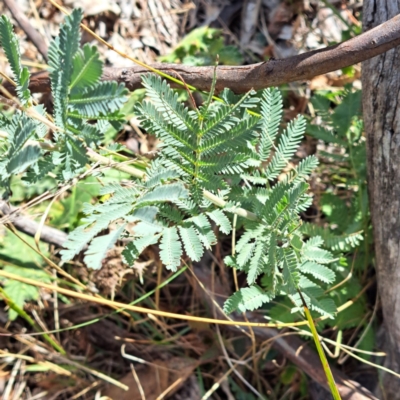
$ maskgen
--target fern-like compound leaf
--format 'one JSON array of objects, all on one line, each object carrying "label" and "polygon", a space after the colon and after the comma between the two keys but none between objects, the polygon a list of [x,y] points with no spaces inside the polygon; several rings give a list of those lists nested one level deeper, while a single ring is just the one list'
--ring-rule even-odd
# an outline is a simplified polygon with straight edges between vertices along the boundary
[{"label": "fern-like compound leaf", "polygon": [[75,138],[70,136],[66,136],[59,150],[59,151],[53,153],[53,163],[56,165],[63,164],[64,168],[62,169],[61,174],[60,180],[67,181],[71,179],[78,173],[79,173],[88,161],[88,157],[85,149],[82,142]]},{"label": "fern-like compound leaf", "polygon": [[108,250],[112,248],[116,242],[120,237],[125,228],[125,224],[116,230],[106,235],[95,237],[97,238],[93,239],[89,247],[85,253],[84,261],[88,267],[96,270],[100,268],[102,264],[102,261],[106,254]]},{"label": "fern-like compound leaf", "polygon": [[73,59],[79,47],[80,37],[79,27],[83,14],[81,9],[75,9],[70,15],[66,17],[64,24],[61,24],[59,36],[51,42],[48,53],[50,70],[49,70],[53,95],[54,107],[54,115],[56,124],[61,128],[65,129],[67,120],[67,113],[69,90],[73,68]]},{"label": "fern-like compound leaf", "polygon": [[200,150],[205,156],[209,156],[213,154],[229,151],[229,149],[245,148],[248,142],[255,138],[255,127],[259,124],[259,120],[257,117],[246,115],[243,119],[225,133],[221,135],[212,136],[201,141]]},{"label": "fern-like compound leaf", "polygon": [[213,245],[217,244],[217,239],[213,231],[210,223],[205,214],[201,214],[194,217],[190,218],[190,221],[194,223],[197,234],[206,249],[211,249]]},{"label": "fern-like compound leaf", "polygon": [[260,140],[260,147],[259,152],[261,160],[265,161],[269,158],[271,150],[275,143],[275,140],[277,136],[282,115],[282,97],[280,91],[276,88],[268,88],[263,91],[262,96],[261,104],[262,126],[262,130]]},{"label": "fern-like compound leaf", "polygon": [[31,167],[23,178],[24,181],[31,185],[41,181],[48,173],[54,169],[54,165],[50,155],[48,155],[42,158],[41,158],[34,164]]},{"label": "fern-like compound leaf", "polygon": [[319,264],[327,264],[333,262],[334,260],[332,253],[326,250],[319,247],[323,244],[322,238],[318,237],[315,237],[308,240],[304,246],[302,250],[302,257],[306,260],[315,262]]},{"label": "fern-like compound leaf", "polygon": [[166,185],[156,187],[145,194],[138,199],[136,204],[150,203],[173,202],[184,199],[189,195],[186,189],[182,184],[178,183]]},{"label": "fern-like compound leaf", "polygon": [[103,115],[114,112],[120,109],[126,100],[124,97],[128,92],[122,83],[118,85],[116,82],[102,82],[91,88],[87,89],[83,94],[79,92],[72,94],[69,101],[69,105],[72,109],[85,116],[86,119],[96,118]]},{"label": "fern-like compound leaf", "polygon": [[223,211],[219,209],[215,209],[214,211],[206,213],[217,225],[224,234],[229,234],[231,230],[231,224],[229,220]]},{"label": "fern-like compound leaf", "polygon": [[294,294],[297,292],[299,284],[300,278],[300,274],[298,270],[298,263],[296,255],[294,251],[291,248],[283,250],[283,278],[289,294]]},{"label": "fern-like compound leaf", "polygon": [[317,224],[304,223],[301,228],[302,233],[310,237],[317,236],[322,237],[325,247],[333,251],[348,251],[352,248],[358,247],[363,238],[362,231],[346,234],[338,235],[334,233],[331,229],[319,226],[315,225]]},{"label": "fern-like compound leaf", "polygon": [[180,210],[175,207],[168,204],[162,204],[158,206],[158,215],[168,221],[168,223],[171,222],[177,225],[182,223],[184,219],[184,215]]},{"label": "fern-like compound leaf", "polygon": [[70,86],[71,94],[78,94],[82,90],[89,88],[92,88],[98,83],[103,71],[103,64],[99,57],[99,53],[96,47],[86,43],[81,50],[80,48],[76,53],[73,59],[73,69]]},{"label": "fern-like compound leaf", "polygon": [[264,237],[263,239],[258,241],[255,249],[254,254],[250,261],[247,276],[247,282],[249,286],[253,285],[256,281],[257,277],[262,273],[265,267],[264,259],[265,253],[265,249],[267,248],[268,242],[267,244]]},{"label": "fern-like compound leaf", "polygon": [[276,150],[274,155],[268,165],[266,172],[266,176],[271,180],[275,179],[279,175],[282,170],[288,163],[295,153],[304,135],[306,124],[306,119],[302,116],[300,116],[293,121],[289,123],[287,128],[280,138],[279,143]]},{"label": "fern-like compound leaf", "polygon": [[[64,248],[61,252],[63,260],[70,260],[77,254],[100,232],[108,227],[111,222],[128,215],[131,210],[131,204],[113,204],[115,205],[95,206],[87,205],[84,211],[88,216],[84,221],[85,223],[73,231],[69,236],[67,240],[64,244]],[[86,229],[89,227],[90,225],[90,229]]]},{"label": "fern-like compound leaf", "polygon": [[[336,307],[334,301],[330,298],[324,297],[324,292],[322,288],[318,286],[306,277],[302,276],[299,282],[299,289],[302,293],[307,305],[310,309],[315,311],[323,315],[333,318],[333,315],[337,312]],[[296,304],[300,307],[302,307],[302,301],[297,293],[293,298]]]},{"label": "fern-like compound leaf", "polygon": [[335,278],[335,273],[329,268],[323,265],[315,263],[316,262],[307,261],[303,263],[302,263],[299,269],[303,273],[310,274],[315,278],[325,283],[329,284],[334,282]]},{"label": "fern-like compound leaf", "polygon": [[13,156],[9,160],[7,167],[7,171],[9,175],[16,175],[24,171],[30,166],[38,161],[41,155],[41,149],[37,146],[26,146]]},{"label": "fern-like compound leaf", "polygon": [[182,246],[179,238],[176,226],[164,229],[160,245],[160,257],[163,263],[167,269],[174,271],[180,266],[180,262],[182,254]]},{"label": "fern-like compound leaf", "polygon": [[285,182],[290,181],[294,185],[295,185],[307,179],[311,174],[317,167],[319,163],[318,158],[313,155],[307,157],[298,164],[293,170],[289,172],[283,180]]},{"label": "fern-like compound leaf", "polygon": [[256,248],[257,242],[254,241],[249,243],[245,243],[244,245],[240,246],[240,250],[238,253],[237,260],[236,258],[238,268],[240,269],[244,269],[252,258],[255,250]]},{"label": "fern-like compound leaf", "polygon": [[156,110],[162,114],[164,121],[179,130],[194,129],[194,121],[191,114],[182,102],[178,101],[178,94],[172,90],[165,80],[162,80],[159,76],[147,74],[142,77],[143,86],[147,89],[147,94],[154,105]]},{"label": "fern-like compound leaf", "polygon": [[[75,132],[78,135],[84,140],[85,144],[89,147],[95,147],[101,143],[104,139],[104,133],[95,125],[90,125],[86,123],[81,123]],[[70,127],[69,128],[71,131]]]},{"label": "fern-like compound leaf", "polygon": [[163,113],[158,110],[154,104],[148,101],[144,101],[142,104],[138,104],[135,106],[135,110],[142,125],[145,129],[151,129],[153,133],[163,141],[165,148],[167,144],[176,148],[186,147],[194,151],[195,139],[192,131],[181,127],[177,127],[163,118]]},{"label": "fern-like compound leaf", "polygon": [[159,240],[159,235],[153,235],[149,234],[149,235],[142,237],[136,239],[126,245],[122,253],[126,263],[132,268],[137,259],[143,251],[145,249],[151,245],[156,244]]},{"label": "fern-like compound leaf", "polygon": [[32,138],[35,134],[36,125],[33,120],[29,119],[24,115],[15,115],[12,122],[9,127],[8,132],[9,151],[10,155],[14,155],[20,151],[26,144],[28,140]]},{"label": "fern-like compound leaf", "polygon": [[252,93],[248,91],[235,105],[231,105],[231,106],[220,103],[215,107],[217,107],[216,111],[214,115],[209,115],[209,118],[201,132],[201,137],[205,140],[209,139],[209,138],[225,134],[236,125],[240,122],[239,115],[234,112],[241,110],[240,108],[254,107],[254,99],[250,97]]},{"label": "fern-like compound leaf", "polygon": [[268,302],[272,300],[273,296],[269,293],[264,291],[261,287],[256,285],[246,288],[242,288],[227,299],[224,305],[223,309],[226,314],[229,314],[237,310],[241,312],[252,311],[260,308],[263,304]]},{"label": "fern-like compound leaf", "polygon": [[[211,93],[205,105],[190,111],[169,84],[156,75],[147,75],[142,78],[148,100],[135,104],[134,111],[143,129],[157,137],[161,142],[147,168],[143,168],[145,177],[137,182],[127,181],[107,185],[101,189],[102,203],[85,205],[83,223],[70,234],[62,252],[63,260],[69,260],[85,249],[84,261],[89,268],[99,269],[108,250],[122,237],[129,242],[123,252],[124,261],[132,267],[139,256],[148,246],[159,244],[160,258],[167,268],[174,271],[180,266],[183,250],[192,261],[200,261],[205,249],[210,249],[217,241],[214,224],[225,234],[230,234],[232,226],[226,213],[238,213],[240,207],[249,211],[239,214],[251,216],[252,221],[239,217],[238,232],[243,232],[236,245],[236,253],[226,259],[226,264],[245,272],[249,287],[242,288],[226,301],[225,312],[253,310],[261,307],[278,293],[286,293],[300,306],[300,290],[311,310],[330,316],[334,311],[331,300],[324,297],[324,289],[315,283],[330,284],[336,276],[326,265],[335,259],[325,247],[322,238],[315,237],[304,242],[300,215],[311,203],[306,180],[317,165],[317,159],[312,156],[302,161],[289,172],[285,171],[304,134],[305,120],[299,116],[279,137],[279,129],[282,113],[282,97],[277,89],[264,90],[260,98],[251,91],[240,97],[224,89],[221,102],[213,102]],[[26,173],[25,180],[33,184],[43,177],[54,167],[58,183],[65,184],[83,171],[89,161],[88,155],[101,144],[109,127],[120,129],[123,116],[120,110],[128,93],[122,84],[101,81],[103,64],[95,47],[88,44],[79,50],[80,37],[79,26],[83,12],[75,9],[66,19],[57,38],[52,42],[48,52],[55,124],[51,140],[45,139],[49,129],[17,111],[12,119],[0,116],[0,127],[9,135],[1,144],[4,149],[0,157],[0,184],[10,193],[10,179],[17,173]],[[0,38],[14,73],[18,93],[23,104],[29,106],[28,71],[21,67],[19,48],[9,22],[2,17],[0,21]],[[344,118],[343,124],[353,123],[343,108],[337,112]],[[43,107],[29,109],[39,117],[46,117]],[[326,128],[334,133],[341,122],[337,120]],[[39,140],[48,152],[30,143],[32,139]],[[261,117],[250,111],[260,103]],[[206,190],[222,201],[217,202]],[[267,290],[257,286],[259,281]],[[110,224],[118,227],[110,231]]]},{"label": "fern-like compound leaf", "polygon": [[184,245],[185,251],[188,256],[194,261],[199,261],[204,252],[202,243],[201,243],[200,239],[197,234],[195,229],[192,225],[190,226],[180,226],[179,229],[180,236]]},{"label": "fern-like compound leaf", "polygon": [[23,105],[27,105],[30,101],[31,97],[29,89],[29,81],[30,75],[28,70],[26,67],[22,67],[21,62],[21,57],[19,44],[11,23],[7,16],[3,15],[0,18],[0,42],[12,70],[16,84],[16,91],[19,99]]},{"label": "fern-like compound leaf", "polygon": [[171,180],[173,180],[179,177],[179,174],[174,170],[170,170],[166,169],[162,170],[160,165],[159,170],[150,172],[148,169],[147,174],[147,179],[145,183],[146,187],[150,188],[156,186],[160,184],[166,183]]}]

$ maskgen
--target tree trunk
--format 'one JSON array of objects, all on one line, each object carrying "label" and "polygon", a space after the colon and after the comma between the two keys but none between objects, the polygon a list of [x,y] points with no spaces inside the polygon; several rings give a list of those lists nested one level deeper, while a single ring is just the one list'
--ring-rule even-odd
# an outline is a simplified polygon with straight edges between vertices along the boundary
[{"label": "tree trunk", "polygon": [[[400,100],[400,46],[362,63],[363,107],[367,147],[368,181],[375,244],[377,280],[383,313],[384,323],[384,347],[388,354],[385,360],[385,366],[400,373]],[[364,0],[363,23],[364,30],[368,30],[400,13],[400,0]],[[392,375],[385,374],[381,387],[384,392],[379,397],[383,399],[400,399],[400,380]]]}]

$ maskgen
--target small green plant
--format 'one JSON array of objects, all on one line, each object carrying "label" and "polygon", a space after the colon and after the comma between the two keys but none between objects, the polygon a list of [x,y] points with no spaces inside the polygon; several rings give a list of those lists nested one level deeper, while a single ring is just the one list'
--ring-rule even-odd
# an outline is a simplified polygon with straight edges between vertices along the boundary
[{"label": "small green plant", "polygon": [[162,62],[177,63],[200,66],[205,65],[213,65],[217,56],[220,64],[231,65],[241,65],[244,60],[238,48],[232,45],[225,45],[222,31],[218,29],[207,27],[196,28],[184,37],[184,38],[170,54],[159,58]]},{"label": "small green plant", "polygon": [[[53,123],[49,126],[53,132],[53,140],[47,139],[49,124],[44,123],[47,117],[43,106],[32,106],[33,102],[29,89],[29,71],[21,66],[19,45],[9,20],[3,14],[0,21],[0,40],[12,69],[16,85],[16,89],[22,109],[10,118],[0,114],[0,128],[8,134],[3,144],[3,150],[0,159],[0,187],[5,198],[10,195],[10,180],[12,176],[24,172],[24,180],[30,184],[34,184],[42,179],[51,171],[56,173],[58,182],[63,183],[70,180],[83,170],[89,161],[88,150],[102,142],[104,132],[110,124],[114,125],[122,122],[124,117],[119,111],[124,102],[128,90],[114,82],[100,82],[103,66],[96,47],[87,44],[80,50],[79,45],[80,39],[79,26],[82,15],[81,11],[75,10],[60,29],[60,34],[49,46],[49,62],[52,94],[54,101]],[[99,122],[93,124],[94,119]]]},{"label": "small green plant", "polygon": [[[286,293],[297,308],[302,306],[300,292],[310,308],[321,314],[333,316],[335,312],[334,302],[323,295],[322,285],[334,282],[334,273],[328,266],[334,259],[332,252],[322,249],[323,241],[318,235],[305,241],[300,229],[302,223],[299,214],[311,204],[306,179],[318,163],[312,155],[287,174],[283,172],[303,138],[307,121],[301,116],[289,123],[285,131],[279,134],[283,100],[277,89],[265,89],[260,99],[251,92],[238,98],[228,89],[222,93],[220,101],[212,101],[212,92],[200,109],[190,110],[177,100],[177,96],[167,83],[156,76],[146,75],[142,78],[149,100],[137,105],[135,111],[144,129],[156,135],[162,142],[157,154],[139,180],[122,185],[116,182],[103,188],[101,194],[110,196],[103,204],[86,205],[84,223],[71,233],[62,253],[63,260],[70,260],[88,244],[84,259],[88,267],[97,269],[110,248],[121,238],[131,238],[123,253],[127,266],[132,265],[146,247],[159,243],[161,259],[166,267],[173,270],[180,266],[184,251],[192,261],[199,261],[206,249],[210,249],[217,240],[212,227],[213,222],[227,235],[231,229],[229,214],[238,214],[245,231],[236,246],[237,256],[227,257],[225,264],[246,272],[248,287],[242,288],[226,301],[225,312],[252,310],[273,299],[277,294]],[[123,117],[118,111],[125,99],[126,89],[112,82],[100,82],[102,67],[96,48],[88,45],[79,48],[79,24],[83,14],[77,9],[67,19],[49,50],[51,86],[54,98],[54,116],[53,141],[46,139],[47,127],[37,117],[45,117],[43,107],[31,107],[32,102],[27,85],[29,74],[21,68],[17,43],[8,20],[3,15],[0,28],[2,43],[14,71],[19,99],[24,107],[9,119],[2,117],[2,129],[7,132],[1,163],[2,186],[8,194],[10,177],[21,172],[29,183],[34,183],[55,168],[59,183],[65,183],[76,177],[89,161],[90,147],[95,149],[107,124],[121,121]],[[117,228],[107,234],[99,235],[112,224]],[[260,109],[261,116],[254,116],[251,110]]]},{"label": "small green plant", "polygon": [[[159,138],[161,142],[154,159],[143,169],[114,165],[137,179],[109,184],[100,189],[105,201],[95,204],[86,204],[81,225],[71,232],[62,252],[63,261],[69,261],[84,250],[84,261],[89,268],[99,269],[107,252],[120,238],[128,243],[122,253],[128,269],[148,246],[159,244],[160,258],[166,268],[175,272],[185,254],[191,261],[198,261],[218,240],[214,230],[215,224],[224,235],[232,231],[231,216],[237,217],[243,232],[236,245],[235,253],[225,258],[226,265],[244,272],[247,277],[247,286],[241,288],[224,303],[225,313],[258,309],[279,295],[290,299],[293,311],[306,311],[308,320],[312,323],[307,307],[319,314],[333,318],[336,308],[334,301],[323,292],[335,279],[335,274],[329,265],[335,261],[334,253],[324,248],[323,237],[303,234],[301,215],[312,203],[307,179],[318,164],[316,156],[309,156],[287,172],[287,167],[303,138],[306,127],[306,118],[299,116],[280,131],[282,112],[282,96],[276,88],[265,89],[258,97],[253,91],[239,97],[226,88],[217,101],[213,101],[213,90],[200,108],[188,109],[164,80],[155,75],[143,75],[147,100],[135,105],[134,111],[143,129]],[[0,21],[0,39],[13,71],[20,107],[11,117],[1,116],[0,127],[5,134],[0,162],[0,182],[5,198],[11,194],[11,178],[20,173],[28,185],[38,182],[51,172],[60,185],[72,185],[89,164],[98,175],[94,162],[110,165],[110,159],[101,156],[99,147],[109,126],[119,126],[125,117],[119,111],[126,99],[127,90],[114,82],[101,82],[102,64],[96,48],[87,44],[79,49],[81,10],[74,10],[61,27],[59,36],[53,41],[49,49],[51,87],[54,100],[53,122],[49,122],[43,106],[34,106],[28,87],[30,73],[21,67],[18,43],[8,19],[3,16]],[[118,152],[118,146],[112,146],[113,153]]]},{"label": "small green plant", "polygon": [[[320,223],[303,223],[302,232],[309,236],[320,235],[324,240],[324,246],[339,256],[342,261],[333,266],[338,274],[335,284],[339,284],[349,274],[350,266],[355,270],[350,279],[331,293],[337,305],[343,304],[357,295],[368,280],[368,272],[373,263],[372,238],[372,230],[368,202],[366,162],[366,141],[363,135],[363,124],[361,112],[361,91],[353,89],[350,86],[343,90],[332,93],[322,91],[310,98],[317,116],[308,122],[307,133],[320,140],[317,151],[317,155],[320,161],[317,172],[323,190],[318,201],[321,211]],[[364,317],[368,312],[367,300],[362,298],[351,307],[340,313],[330,324],[340,331],[356,327],[361,328],[360,334],[354,338],[358,348],[373,351],[375,333],[371,322],[366,322]]]},{"label": "small green plant", "polygon": [[[359,245],[364,238],[364,246],[370,246],[370,219],[368,207],[368,201],[366,177],[366,152],[365,139],[363,135],[363,123],[361,117],[361,91],[345,90],[340,97],[322,93],[314,95],[311,101],[320,121],[309,122],[306,133],[322,141],[328,146],[318,152],[322,162],[319,173],[321,177],[327,176],[327,189],[320,198],[320,204],[326,220],[326,227],[322,228],[315,224],[305,223],[301,230],[311,235],[317,234],[323,237],[326,246],[335,251],[347,251]],[[332,101],[338,103],[330,113]],[[362,260],[359,255],[358,260]]]}]

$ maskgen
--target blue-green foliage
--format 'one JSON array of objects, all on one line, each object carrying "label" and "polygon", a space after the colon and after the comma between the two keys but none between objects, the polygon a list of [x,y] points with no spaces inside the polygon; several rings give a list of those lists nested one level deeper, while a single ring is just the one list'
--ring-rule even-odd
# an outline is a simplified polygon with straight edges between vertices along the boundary
[{"label": "blue-green foliage", "polygon": [[[299,163],[297,167],[286,173],[282,171],[292,158],[305,131],[305,120],[300,116],[279,135],[279,130],[282,101],[277,89],[266,89],[260,99],[249,93],[238,100],[226,89],[221,97],[223,101],[208,103],[196,110],[190,110],[178,101],[176,94],[165,81],[153,75],[145,75],[143,81],[149,100],[137,105],[135,110],[143,128],[157,136],[162,142],[155,160],[150,163],[143,184],[125,188],[114,185],[103,192],[113,195],[107,203],[87,208],[88,217],[83,225],[71,234],[62,257],[69,260],[111,222],[119,224],[133,223],[133,239],[126,247],[123,254],[127,263],[132,265],[145,247],[159,243],[161,260],[167,268],[174,270],[178,267],[184,254],[193,261],[199,261],[205,251],[217,242],[212,223],[216,223],[222,232],[228,234],[232,228],[227,213],[235,212],[235,208],[244,206],[256,215],[253,221],[242,220],[245,230],[236,247],[238,257],[228,257],[226,264],[246,272],[248,287],[243,288],[226,301],[225,308],[227,313],[237,310],[253,310],[282,293],[289,295],[296,307],[301,307],[300,290],[312,310],[331,316],[336,311],[333,301],[323,296],[322,285],[331,283],[336,276],[328,266],[334,260],[332,254],[322,248],[323,242],[319,236],[305,242],[300,232],[301,220],[299,214],[311,205],[311,197],[307,194],[308,186],[305,181],[317,164],[316,158],[312,156]],[[228,202],[224,209],[220,209],[204,196],[205,190]],[[261,118],[248,112],[259,105],[262,111]],[[95,253],[96,242],[91,241],[91,253]],[[240,184],[242,178],[248,184]],[[232,181],[237,183],[232,189]]]},{"label": "blue-green foliage", "polygon": [[[3,15],[0,19],[0,41],[13,71],[17,94],[21,103],[30,114],[17,110],[11,119],[2,118],[1,127],[8,135],[4,143],[4,150],[0,158],[0,190],[6,199],[10,193],[10,179],[14,174],[24,173],[24,178],[28,183],[35,184],[51,171],[55,172],[60,182],[64,182],[76,176],[89,161],[87,154],[88,147],[94,147],[102,141],[103,133],[108,127],[106,121],[119,121],[124,117],[118,112],[124,102],[127,91],[124,87],[113,82],[100,82],[103,64],[96,47],[87,44],[80,50],[79,24],[82,18],[82,10],[76,9],[68,16],[60,29],[59,35],[49,46],[49,69],[54,106],[53,118],[57,128],[53,132],[54,140],[50,142],[46,138],[49,128],[39,120],[46,116],[43,106],[32,107],[32,101],[28,87],[29,83],[29,71],[21,66],[19,45],[11,24],[7,17]],[[91,121],[100,119],[96,125]],[[47,153],[49,147],[54,151]]]},{"label": "blue-green foliage", "polygon": [[178,63],[201,66],[214,64],[216,57],[219,57],[219,63],[225,65],[239,65],[243,64],[243,57],[238,47],[230,45],[226,45],[224,39],[222,30],[205,26],[193,30],[185,36],[173,51],[169,55],[158,57],[163,62]]},{"label": "blue-green foliage", "polygon": [[[212,101],[212,92],[205,104],[191,111],[178,100],[178,96],[165,81],[155,75],[144,75],[142,81],[147,93],[147,100],[137,104],[134,110],[142,128],[155,135],[161,142],[157,155],[148,165],[142,180],[106,185],[101,192],[106,200],[102,203],[85,205],[83,223],[70,234],[62,254],[63,260],[70,260],[81,251],[85,251],[84,261],[90,268],[99,268],[106,253],[120,238],[129,239],[122,256],[130,267],[148,246],[159,244],[161,260],[168,269],[177,270],[183,256],[197,262],[217,241],[216,225],[222,233],[229,234],[232,228],[229,216],[242,207],[241,215],[252,216],[248,219],[240,217],[239,223],[244,230],[237,243],[235,256],[227,257],[225,263],[247,274],[247,287],[242,288],[227,300],[224,308],[226,312],[252,310],[282,294],[289,295],[296,310],[301,304],[300,292],[310,308],[321,314],[332,316],[335,311],[333,300],[324,297],[323,286],[334,281],[334,274],[328,265],[334,261],[333,255],[323,248],[323,239],[318,236],[306,240],[300,229],[302,223],[300,214],[312,204],[306,180],[317,165],[317,159],[311,155],[289,171],[287,167],[303,137],[306,125],[303,117],[299,116],[281,132],[282,99],[278,89],[266,89],[259,98],[253,91],[239,97],[226,88],[222,93],[220,101]],[[53,133],[54,141],[46,141],[46,126],[22,113],[16,113],[12,120],[0,121],[8,134],[5,154],[0,163],[2,182],[7,184],[12,175],[26,171],[25,179],[34,182],[48,173],[51,163],[57,166],[58,180],[64,183],[77,175],[88,162],[88,146],[95,147],[101,141],[105,122],[121,119],[118,112],[127,90],[113,82],[100,82],[102,67],[96,48],[86,45],[80,50],[79,24],[83,13],[76,9],[68,18],[48,50],[51,82],[54,101],[54,120],[58,129]],[[49,153],[45,152],[40,142],[52,147]],[[101,119],[95,126],[87,121]],[[36,112],[43,116],[45,110],[37,108]],[[35,139],[35,145],[28,144],[28,139]],[[111,225],[115,228],[104,234]],[[12,47],[11,56],[17,52]],[[253,111],[261,110],[261,116]]]},{"label": "blue-green foliage", "polygon": [[21,57],[19,45],[17,37],[13,32],[12,25],[8,18],[4,14],[0,18],[0,44],[4,50],[11,67],[16,85],[17,96],[23,105],[29,104],[31,100],[30,92],[28,88],[29,84],[29,70],[21,65]]},{"label": "blue-green foliage", "polygon": [[358,247],[370,228],[366,179],[366,153],[365,140],[362,134],[363,130],[363,124],[361,118],[361,91],[345,90],[340,98],[339,103],[331,110],[331,101],[327,95],[317,94],[312,97],[311,101],[317,113],[319,120],[308,124],[307,133],[329,145],[328,150],[319,151],[323,161],[321,171],[329,171],[328,190],[322,194],[320,201],[321,207],[326,223],[324,227],[309,223],[303,224],[302,229],[303,233],[309,236],[319,235],[324,239],[326,248],[336,251],[346,251]]},{"label": "blue-green foliage", "polygon": [[[316,153],[320,160],[317,172],[321,182],[320,187],[326,191],[321,193],[317,203],[320,208],[320,224],[307,222],[303,222],[300,231],[305,237],[314,238],[318,236],[323,239],[323,248],[334,252],[338,260],[329,265],[316,264],[312,261],[306,261],[300,267],[300,272],[309,278],[316,279],[328,285],[335,285],[336,289],[329,294],[338,306],[357,296],[364,284],[360,283],[367,267],[374,261],[371,255],[371,228],[367,197],[365,139],[363,135],[363,124],[361,118],[361,91],[346,89],[335,93],[329,92],[316,94],[310,99],[317,116],[308,122],[307,133],[320,140]],[[319,329],[324,329],[327,325],[334,326],[341,331],[364,323],[363,317],[366,312],[365,298],[361,297],[353,306],[342,311],[334,320],[319,325]],[[271,307],[269,315],[273,321],[292,322],[294,317],[290,311],[290,304],[287,299],[278,298],[279,303]],[[354,272],[349,280],[350,266],[354,266]],[[309,290],[303,287],[303,295]],[[374,334],[371,329],[368,334]],[[332,268],[336,274],[332,273]]]}]

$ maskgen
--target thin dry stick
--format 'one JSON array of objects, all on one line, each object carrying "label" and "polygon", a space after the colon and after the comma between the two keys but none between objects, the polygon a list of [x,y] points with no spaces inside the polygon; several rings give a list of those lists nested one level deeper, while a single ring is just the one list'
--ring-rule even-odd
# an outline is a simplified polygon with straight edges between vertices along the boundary
[{"label": "thin dry stick", "polygon": [[[56,291],[64,295],[108,306],[114,308],[122,309],[140,313],[156,315],[168,318],[172,318],[189,321],[195,321],[214,324],[238,326],[253,327],[274,327],[297,326],[308,325],[307,321],[291,323],[274,324],[258,322],[247,322],[237,321],[221,320],[210,318],[205,318],[189,315],[185,315],[167,312],[140,307],[114,301],[81,293],[74,292],[74,291],[20,276],[0,269],[0,276],[22,282],[31,285],[52,291]],[[318,320],[327,319],[322,317]]]},{"label": "thin dry stick", "polygon": [[[249,329],[251,341],[252,342],[253,366],[255,372],[258,390],[260,391],[261,385],[257,365],[258,360],[256,356],[257,351],[256,348],[256,340],[254,332],[251,326]],[[232,227],[232,248],[231,253],[234,258],[236,251],[236,231],[237,215],[234,215]],[[233,270],[233,274],[235,286],[236,291],[239,291],[239,288],[237,274],[237,270],[235,267]],[[243,312],[243,317],[246,322],[248,322],[248,320],[245,312]]]},{"label": "thin dry stick", "polygon": [[[162,270],[163,272],[162,263],[160,262],[158,262],[157,269],[157,288],[160,286],[162,278]],[[159,308],[160,295],[160,291],[158,288],[155,293],[155,305],[158,310]]]},{"label": "thin dry stick", "polygon": [[[209,390],[205,393],[201,399],[201,400],[205,400],[209,399],[212,394],[218,389],[222,381],[228,377],[232,372],[232,371],[236,369],[239,364],[235,365],[237,366],[233,366],[220,377],[217,382],[215,382]],[[245,352],[245,353],[240,359],[240,360],[244,360],[251,351],[251,349],[250,349]]]},{"label": "thin dry stick", "polygon": [[13,367],[11,371],[10,377],[8,380],[7,385],[3,393],[2,399],[4,400],[8,400],[12,390],[15,380],[16,377],[20,369],[22,363],[22,359],[18,358]]},{"label": "thin dry stick", "polygon": [[[262,398],[262,396],[234,367],[223,342],[219,327],[217,324],[216,328],[218,340],[226,361],[231,369],[240,380],[259,398]],[[215,289],[214,285],[215,279],[214,263],[212,264],[211,279],[211,287],[212,293],[215,293]],[[252,335],[252,350],[253,358],[254,360],[255,341],[253,343],[254,333],[251,329]],[[215,302],[213,302],[213,317],[216,318],[216,311]],[[245,315],[244,316],[247,323],[248,321]],[[258,386],[260,381],[257,380]]]},{"label": "thin dry stick", "polygon": [[48,361],[39,361],[33,357],[28,356],[20,354],[15,354],[7,352],[0,350],[0,358],[12,358],[25,360],[32,363],[36,363],[43,366],[44,367],[49,370],[53,371],[58,374],[67,375],[65,376],[70,376],[72,375],[70,371],[61,367],[54,363],[52,363]]},{"label": "thin dry stick", "polygon": [[138,387],[139,392],[142,400],[146,400],[146,398],[142,385],[134,367],[132,363],[131,362],[130,366],[132,374]]},{"label": "thin dry stick", "polygon": [[182,382],[183,378],[181,377],[175,381],[168,387],[159,395],[157,396],[156,400],[160,400],[164,399],[164,397],[178,385]]},{"label": "thin dry stick", "polygon": [[100,381],[95,381],[90,385],[74,395],[70,398],[70,400],[74,400],[79,398],[86,394],[88,392],[93,389],[100,384]]},{"label": "thin dry stick", "polygon": [[[368,331],[371,327],[372,324],[375,319],[376,315],[378,309],[379,301],[378,293],[377,292],[374,308],[370,319],[369,320],[367,325],[357,341],[356,342],[352,347],[353,348],[357,348],[360,343],[361,343]],[[348,356],[348,355],[341,357],[338,360],[338,364],[342,364],[347,360]],[[350,342],[351,338],[349,341]]]}]

